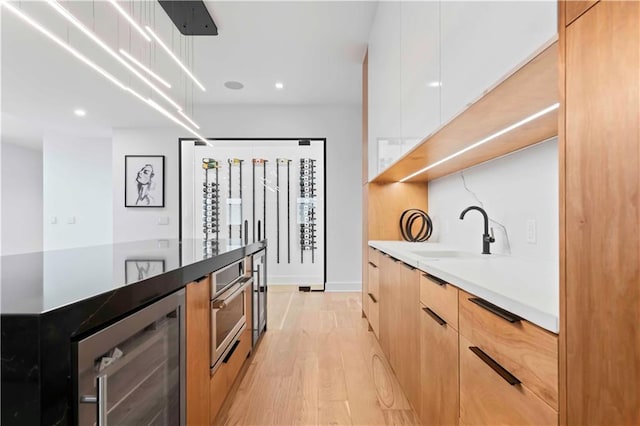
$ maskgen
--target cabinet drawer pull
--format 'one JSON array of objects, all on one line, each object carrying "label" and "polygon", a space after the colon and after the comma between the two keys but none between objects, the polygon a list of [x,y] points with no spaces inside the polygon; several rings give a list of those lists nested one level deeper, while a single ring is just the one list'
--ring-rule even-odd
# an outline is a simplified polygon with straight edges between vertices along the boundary
[{"label": "cabinet drawer pull", "polygon": [[416,268],[410,265],[403,262],[402,264],[407,268],[412,271],[416,269]]},{"label": "cabinet drawer pull", "polygon": [[441,326],[446,326],[447,322],[429,308],[426,307],[421,309],[426,313]]},{"label": "cabinet drawer pull", "polygon": [[208,278],[208,275],[204,275],[206,276],[203,276],[194,280],[194,281],[198,283]]},{"label": "cabinet drawer pull", "polygon": [[439,278],[427,273],[423,273],[422,275],[423,277],[428,279],[435,284],[436,284],[443,287],[447,285],[447,282]]},{"label": "cabinet drawer pull", "polygon": [[469,298],[468,300],[477,305],[492,313],[497,316],[511,323],[520,322],[522,318],[503,309],[483,299],[479,298]]},{"label": "cabinet drawer pull", "polygon": [[374,262],[369,261],[368,264],[374,268],[375,268],[379,267],[373,263]]},{"label": "cabinet drawer pull", "polygon": [[375,303],[377,303],[377,299],[371,294],[373,293],[368,293],[369,298]]},{"label": "cabinet drawer pull", "polygon": [[480,348],[474,346],[468,348],[477,356],[497,373],[506,381],[511,385],[516,385],[521,384],[521,381],[514,376],[507,370],[480,349]]}]

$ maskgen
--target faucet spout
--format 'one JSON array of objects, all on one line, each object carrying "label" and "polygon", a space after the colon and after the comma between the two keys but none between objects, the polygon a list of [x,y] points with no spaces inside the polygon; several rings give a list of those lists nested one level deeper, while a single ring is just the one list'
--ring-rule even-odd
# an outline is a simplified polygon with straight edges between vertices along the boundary
[{"label": "faucet spout", "polygon": [[467,212],[474,210],[479,211],[483,216],[484,221],[483,238],[483,249],[482,254],[490,254],[490,244],[495,242],[495,238],[489,234],[489,219],[487,214],[485,210],[478,206],[470,206],[462,211],[459,217],[460,220],[463,220]]}]

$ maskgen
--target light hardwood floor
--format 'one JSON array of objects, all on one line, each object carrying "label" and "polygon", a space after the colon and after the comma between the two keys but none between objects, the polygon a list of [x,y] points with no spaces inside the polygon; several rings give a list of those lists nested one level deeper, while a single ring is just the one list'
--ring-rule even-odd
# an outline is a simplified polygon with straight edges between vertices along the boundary
[{"label": "light hardwood floor", "polygon": [[411,408],[381,350],[374,335],[368,331],[366,319],[361,318],[361,293],[331,293],[269,292],[268,330],[256,350],[235,392],[225,403],[215,424],[233,425],[419,425],[418,417]]}]

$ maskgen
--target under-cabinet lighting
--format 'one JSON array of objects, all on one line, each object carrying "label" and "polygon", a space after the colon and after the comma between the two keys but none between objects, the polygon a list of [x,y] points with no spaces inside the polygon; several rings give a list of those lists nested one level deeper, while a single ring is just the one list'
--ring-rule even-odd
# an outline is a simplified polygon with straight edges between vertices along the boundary
[{"label": "under-cabinet lighting", "polygon": [[179,105],[148,79],[143,75],[134,67],[111,48],[94,33],[89,29],[72,14],[55,0],[47,0],[47,3],[70,22],[77,28],[90,38],[104,50],[122,64],[168,102],[177,109],[182,109]]},{"label": "under-cabinet lighting", "polygon": [[275,84],[275,88],[279,90],[282,90],[284,88],[284,84],[281,82],[276,82]]},{"label": "under-cabinet lighting", "polygon": [[74,112],[75,115],[81,117],[87,116],[86,115],[86,111],[82,109],[75,109]]},{"label": "under-cabinet lighting", "polygon": [[169,55],[182,69],[198,86],[203,92],[207,92],[205,88],[196,78],[190,71],[180,60],[172,51],[153,31],[149,26],[145,26],[146,29],[160,46],[166,51]]},{"label": "under-cabinet lighting", "polygon": [[442,86],[442,82],[440,81],[435,81],[428,83],[428,86],[434,88],[440,87]]},{"label": "under-cabinet lighting", "polygon": [[130,61],[155,79],[166,87],[171,89],[171,85],[153,71],[147,67],[123,49],[120,49],[119,52],[126,58]]},{"label": "under-cabinet lighting", "polygon": [[133,27],[149,42],[151,42],[151,38],[147,35],[137,22],[114,0],[108,0],[113,6],[131,25]]},{"label": "under-cabinet lighting", "polygon": [[187,125],[182,122],[152,100],[145,98],[134,90],[128,87],[116,78],[89,59],[44,27],[39,23],[5,0],[0,0],[0,5],[5,7],[5,8],[40,32],[75,57],[80,61],[104,77],[115,85],[134,96],[146,104],[151,106],[173,121],[181,126],[198,139],[210,145],[210,142],[196,132]]},{"label": "under-cabinet lighting", "polygon": [[198,129],[200,129],[200,128],[197,123],[196,123],[188,116],[181,110],[178,110],[178,113],[185,119],[195,127]]},{"label": "under-cabinet lighting", "polygon": [[497,132],[467,147],[431,164],[426,167],[399,180],[399,182],[404,182],[429,170],[469,151],[480,146],[505,134],[544,115],[558,108],[560,103],[556,103],[532,115]]}]

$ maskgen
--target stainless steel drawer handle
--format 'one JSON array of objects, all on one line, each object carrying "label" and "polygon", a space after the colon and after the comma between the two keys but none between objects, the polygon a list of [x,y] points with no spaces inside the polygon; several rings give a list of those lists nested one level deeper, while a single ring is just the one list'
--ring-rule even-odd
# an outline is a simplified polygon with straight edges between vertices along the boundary
[{"label": "stainless steel drawer handle", "polygon": [[514,376],[507,370],[499,364],[479,348],[474,346],[469,348],[470,350],[491,368],[497,373],[506,381],[511,385],[516,385],[521,384],[521,381]]},{"label": "stainless steel drawer handle", "polygon": [[107,418],[108,414],[107,405],[107,375],[102,375],[97,377],[97,426],[107,426]]},{"label": "stainless steel drawer handle", "polygon": [[522,318],[491,303],[483,299],[479,298],[469,298],[468,300],[473,303],[477,305],[499,317],[511,323],[520,322]]}]

